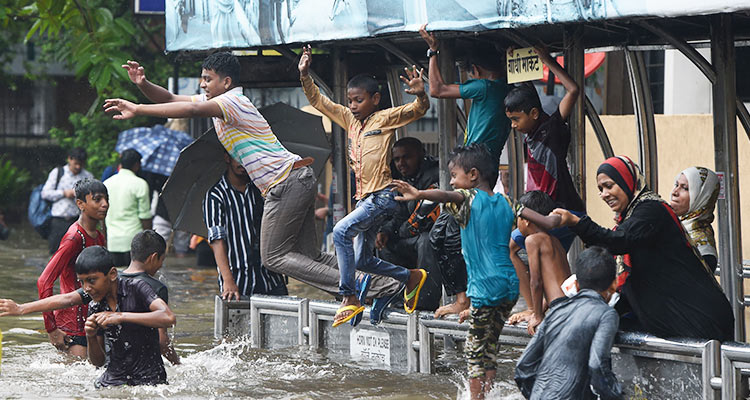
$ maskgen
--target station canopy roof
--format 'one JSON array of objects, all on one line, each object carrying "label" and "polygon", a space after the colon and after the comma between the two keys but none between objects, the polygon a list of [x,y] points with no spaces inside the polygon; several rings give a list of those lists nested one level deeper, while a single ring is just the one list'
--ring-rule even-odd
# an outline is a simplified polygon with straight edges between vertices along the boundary
[{"label": "station canopy roof", "polygon": [[738,39],[750,38],[750,3],[746,0],[475,0],[461,2],[454,0],[166,0],[166,45],[169,52],[199,52],[218,48],[245,49],[289,45],[297,47],[304,43],[349,42],[353,45],[385,39],[405,44],[408,50],[408,43],[420,43],[423,51],[424,44],[415,32],[426,22],[430,31],[447,31],[441,36],[474,37],[513,42],[511,34],[519,34],[531,42],[544,42],[554,48],[562,44],[562,36],[566,26],[585,23],[584,42],[586,48],[625,45],[665,44],[663,40],[641,25],[641,21],[654,24],[685,40],[706,40],[709,34],[708,14],[731,13],[740,20],[734,24]]}]

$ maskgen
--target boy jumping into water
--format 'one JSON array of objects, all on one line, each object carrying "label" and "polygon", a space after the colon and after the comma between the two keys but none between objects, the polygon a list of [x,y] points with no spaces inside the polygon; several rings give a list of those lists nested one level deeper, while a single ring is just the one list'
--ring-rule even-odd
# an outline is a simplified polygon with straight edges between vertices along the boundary
[{"label": "boy jumping into water", "polygon": [[[528,257],[528,268],[517,254],[518,247],[512,245],[516,242],[510,241],[510,257],[519,279],[520,291],[530,310],[512,315],[508,322],[514,324],[523,320],[529,322],[527,327],[529,334],[534,335],[537,327],[544,317],[545,305],[556,299],[564,296],[561,286],[570,275],[570,269],[567,259],[567,253],[556,237],[528,219],[518,216],[517,221],[518,228],[525,237],[525,244]],[[521,196],[519,200],[521,206],[546,216],[555,208],[555,204],[548,195],[540,191],[530,191]]]},{"label": "boy jumping into water", "polygon": [[395,212],[398,206],[393,193],[388,187],[391,182],[390,162],[395,130],[422,117],[429,108],[429,101],[425,92],[422,71],[406,69],[407,78],[401,79],[410,86],[405,92],[418,96],[413,103],[378,111],[380,95],[377,81],[371,76],[357,75],[347,83],[348,107],[337,104],[322,95],[309,74],[312,55],[310,46],[306,46],[303,51],[298,67],[303,90],[310,104],[337,124],[347,130],[350,165],[355,174],[357,207],[334,226],[333,233],[340,274],[339,294],[343,296],[341,306],[337,311],[333,325],[338,326],[354,318],[364,310],[357,296],[355,285],[355,270],[392,277],[405,285],[404,308],[409,314],[416,309],[419,293],[427,278],[427,273],[424,269],[409,270],[372,256],[380,223]]},{"label": "boy jumping into water", "polygon": [[[158,104],[137,104],[121,99],[108,99],[103,106],[106,112],[120,112],[112,118],[127,119],[137,115],[146,115],[166,118],[201,117],[212,117],[218,138],[231,158],[241,162],[254,184],[265,198],[260,237],[261,262],[269,270],[286,275],[330,293],[338,292],[339,273],[334,255],[322,253],[318,247],[310,245],[317,233],[314,216],[314,203],[317,190],[316,179],[310,166],[312,159],[305,159],[287,150],[275,136],[267,122],[243,92],[240,82],[240,63],[237,57],[226,51],[209,55],[202,64],[201,87],[205,93],[193,96],[175,95],[146,79],[144,69],[135,60],[123,65],[131,80],[148,99]],[[396,280],[374,277],[369,290],[374,297],[394,295],[401,285]]]},{"label": "boy jumping into water", "polygon": [[515,380],[524,397],[534,399],[624,399],[622,388],[611,368],[611,350],[618,327],[618,313],[608,303],[616,288],[616,266],[612,255],[605,249],[594,246],[583,251],[576,262],[577,287],[578,293],[570,298],[562,297],[552,301],[545,319],[527,346],[516,367]]},{"label": "boy jumping into water", "polygon": [[[462,249],[466,263],[468,278],[467,294],[471,302],[470,312],[460,312],[461,323],[468,316],[471,324],[466,346],[468,361],[471,399],[482,399],[491,389],[495,375],[498,338],[519,294],[518,279],[509,257],[508,245],[514,220],[514,214],[510,199],[506,195],[493,193],[492,189],[498,174],[498,162],[486,149],[485,145],[476,144],[455,149],[449,164],[452,185],[457,191],[427,190],[418,190],[404,181],[393,181],[394,188],[403,195],[396,197],[400,202],[424,199],[445,204],[445,208],[455,217],[461,227]],[[526,208],[519,214],[545,226],[552,225],[543,222],[543,217]]]},{"label": "boy jumping into water", "polygon": [[[76,205],[81,212],[77,221],[70,226],[64,235],[57,250],[52,257],[37,281],[39,299],[43,300],[53,295],[53,287],[56,280],[60,278],[60,293],[73,293],[82,286],[76,278],[74,268],[75,260],[84,248],[96,245],[105,246],[105,236],[97,229],[97,225],[105,219],[109,205],[107,189],[100,181],[88,178],[76,183],[74,187]],[[59,350],[78,357],[86,357],[86,349],[87,343],[84,330],[87,313],[85,302],[75,307],[61,309],[55,312],[48,311],[43,313],[44,324],[51,343]]]},{"label": "boy jumping into water", "polygon": [[[148,283],[140,279],[120,279],[111,254],[103,246],[92,246],[83,250],[75,261],[75,273],[84,286],[75,292],[53,296],[45,299],[17,306],[12,300],[0,300],[0,316],[25,314],[62,308],[91,302],[84,328],[88,342],[88,359],[95,366],[103,366],[108,357],[107,369],[95,382],[96,387],[126,385],[153,385],[167,383],[166,374],[160,353],[158,328],[167,328],[175,324],[175,316],[164,301],[160,299]],[[108,344],[105,356],[104,335]]]}]

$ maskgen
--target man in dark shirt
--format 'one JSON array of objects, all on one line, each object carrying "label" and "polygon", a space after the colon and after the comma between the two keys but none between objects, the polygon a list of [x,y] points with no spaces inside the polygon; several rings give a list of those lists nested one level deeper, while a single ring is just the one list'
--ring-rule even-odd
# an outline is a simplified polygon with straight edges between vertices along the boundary
[{"label": "man in dark shirt", "polygon": [[[379,251],[379,257],[394,264],[406,266],[410,268],[425,268],[428,272],[428,276],[419,298],[417,309],[433,311],[438,308],[442,293],[441,274],[436,262],[436,256],[429,239],[430,231],[440,212],[439,204],[426,200],[399,203],[397,212],[382,225],[376,236],[376,247]],[[437,160],[426,154],[422,142],[418,139],[406,136],[395,143],[392,150],[393,169],[391,168],[394,179],[401,179],[410,183],[419,190],[436,189],[439,185],[439,168]]]},{"label": "man in dark shirt", "polygon": [[524,397],[530,399],[597,399],[623,399],[623,391],[611,369],[611,350],[618,327],[618,316],[616,311],[607,304],[616,288],[616,267],[612,255],[602,247],[590,247],[581,253],[576,263],[578,293],[569,298],[564,297],[553,300],[543,321],[518,362],[515,372],[515,380]]},{"label": "man in dark shirt", "polygon": [[[165,302],[159,298],[150,285],[140,279],[120,279],[111,254],[103,246],[91,246],[83,250],[76,260],[75,268],[78,279],[82,282],[82,288],[76,291],[52,296],[32,302],[19,305],[8,299],[0,299],[0,317],[48,311],[89,303],[89,314],[84,327],[88,344],[88,359],[94,366],[103,366],[108,356],[107,370],[94,382],[97,387],[105,386],[155,384],[166,383],[166,372],[161,358],[158,329],[173,326],[176,318]],[[105,334],[109,343],[105,356],[104,338]]]}]

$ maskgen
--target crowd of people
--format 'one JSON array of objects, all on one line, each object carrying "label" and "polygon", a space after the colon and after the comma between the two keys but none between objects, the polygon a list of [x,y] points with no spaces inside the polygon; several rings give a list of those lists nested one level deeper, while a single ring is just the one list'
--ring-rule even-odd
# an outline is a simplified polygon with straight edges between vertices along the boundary
[{"label": "crowd of people", "polygon": [[[146,79],[144,68],[132,60],[123,66],[134,84],[155,104],[137,104],[121,99],[106,99],[104,109],[120,120],[142,115],[166,118],[211,117],[225,153],[226,172],[204,196],[203,215],[218,272],[219,294],[228,301],[255,294],[287,295],[286,275],[342,299],[332,326],[360,323],[366,303],[371,303],[371,323],[379,323],[387,306],[402,303],[405,311],[432,310],[436,319],[453,313],[470,324],[466,348],[471,396],[478,400],[491,390],[496,373],[498,338],[505,324],[525,322],[532,339],[516,367],[515,380],[526,398],[623,398],[622,389],[611,370],[610,352],[617,329],[639,330],[659,336],[731,340],[734,322],[731,307],[713,275],[718,260],[711,223],[719,189],[716,174],[703,167],[689,167],[677,175],[669,203],[647,188],[636,164],[624,156],[605,159],[596,174],[600,197],[615,212],[615,228],[602,227],[589,218],[568,171],[567,156],[571,133],[567,123],[580,89],[544,48],[536,48],[541,61],[559,78],[566,92],[554,113],[545,113],[533,85],[507,85],[501,55],[481,49],[467,61],[471,79],[461,84],[444,83],[439,68],[440,42],[422,26],[420,32],[429,50],[429,95],[420,70],[407,68],[403,79],[415,101],[381,110],[379,82],[369,74],[357,75],[347,83],[347,105],[338,104],[321,94],[309,72],[313,56],[309,46],[303,48],[298,66],[302,90],[312,106],[344,129],[355,186],[356,207],[332,228],[336,255],[322,252],[316,243],[315,206],[317,184],[310,160],[285,149],[239,84],[240,63],[231,53],[214,53],[203,61],[201,76],[202,95],[175,95]],[[0,316],[42,312],[52,345],[101,367],[109,361],[96,386],[154,384],[167,382],[160,353],[173,363],[180,363],[164,330],[176,322],[168,304],[167,287],[153,277],[164,261],[167,243],[151,227],[147,183],[137,176],[141,156],[134,149],[122,152],[119,172],[101,183],[83,169],[86,153],[76,149],[69,153],[68,164],[51,171],[41,196],[52,203],[51,259],[38,281],[39,301],[19,305],[11,300],[0,300]],[[429,108],[428,97],[473,99],[463,144],[454,150],[448,163],[452,191],[438,190],[439,165],[417,138],[395,139],[395,130],[423,117]],[[524,135],[528,170],[526,193],[515,203],[504,193],[493,192],[498,180],[498,160],[511,128]],[[589,247],[570,265],[566,254],[577,236]],[[525,298],[528,310],[510,315],[520,295]],[[443,288],[456,302],[441,306]],[[60,279],[61,294],[53,295],[54,281]],[[617,292],[621,298],[614,307],[607,305]]]}]

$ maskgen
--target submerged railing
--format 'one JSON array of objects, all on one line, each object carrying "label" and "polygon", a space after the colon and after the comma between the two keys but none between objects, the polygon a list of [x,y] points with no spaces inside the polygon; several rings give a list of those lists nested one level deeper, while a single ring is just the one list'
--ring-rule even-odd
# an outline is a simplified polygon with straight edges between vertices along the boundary
[{"label": "submerged railing", "polygon": [[[468,323],[458,324],[457,319],[435,320],[430,313],[416,312],[410,315],[398,311],[386,310],[386,319],[377,325],[371,325],[368,308],[364,313],[362,322],[354,329],[348,323],[336,328],[330,327],[339,304],[327,301],[320,301],[291,297],[254,296],[249,300],[226,302],[217,296],[215,302],[215,316],[214,333],[217,338],[226,337],[249,336],[253,347],[274,349],[301,345],[323,350],[331,360],[344,362],[355,360],[368,367],[389,369],[398,372],[434,373],[438,351],[442,348],[442,358],[453,357],[457,360],[462,358],[462,352],[458,351],[467,337]],[[743,379],[743,372],[750,372],[750,345],[743,343],[725,343],[687,339],[667,340],[640,333],[619,332],[613,352],[613,368],[631,399],[659,399],[670,398],[693,399],[740,399],[747,392],[747,379]],[[498,342],[504,345],[521,347],[526,345],[530,338],[524,327],[506,325]]]}]

